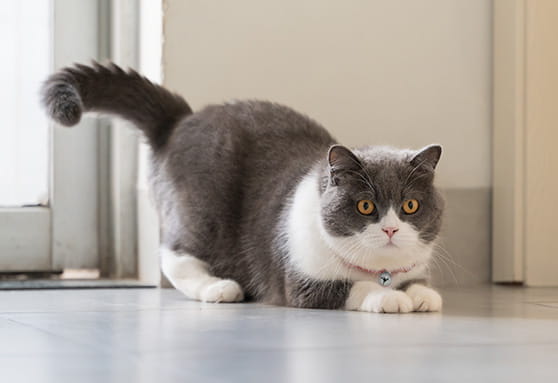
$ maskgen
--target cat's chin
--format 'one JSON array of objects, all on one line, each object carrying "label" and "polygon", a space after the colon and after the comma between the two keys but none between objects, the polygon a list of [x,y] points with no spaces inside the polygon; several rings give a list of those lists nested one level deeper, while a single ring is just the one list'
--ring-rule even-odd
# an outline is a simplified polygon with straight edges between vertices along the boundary
[{"label": "cat's chin", "polygon": [[382,246],[381,248],[386,249],[399,249],[399,246],[395,244],[392,242],[388,242],[388,243]]},{"label": "cat's chin", "polygon": [[406,246],[399,244],[394,243],[390,242],[383,245],[368,248],[368,252],[378,256],[396,256],[407,253],[412,252],[416,248],[413,246]]}]

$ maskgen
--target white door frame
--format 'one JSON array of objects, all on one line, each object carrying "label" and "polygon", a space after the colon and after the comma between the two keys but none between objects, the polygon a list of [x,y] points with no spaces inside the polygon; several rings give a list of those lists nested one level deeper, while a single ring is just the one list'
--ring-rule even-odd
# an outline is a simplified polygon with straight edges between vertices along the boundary
[{"label": "white door frame", "polygon": [[524,192],[524,106],[525,102],[524,75],[524,57],[525,13],[523,1],[495,0],[493,14],[494,21],[493,30],[493,157],[493,229],[492,233],[493,247],[493,282],[523,282],[524,226],[523,210]]},{"label": "white door frame", "polygon": [[[97,153],[99,152],[97,128],[97,121],[85,118],[79,125],[70,129],[57,126],[52,127],[51,158],[51,188],[50,192],[52,213],[52,269],[75,268],[99,268],[98,245],[98,166]],[[97,58],[99,53],[99,3],[91,1],[54,0],[54,68],[57,69],[78,62],[88,62],[93,58]]]},{"label": "white door frame", "polygon": [[558,186],[558,153],[555,148],[558,140],[558,110],[555,103],[558,98],[558,47],[556,43],[558,28],[555,21],[558,16],[558,3],[554,0],[494,0],[494,93],[493,180],[494,184],[493,201],[493,281],[498,282],[520,282],[529,286],[558,286],[558,227],[555,223],[558,210],[555,197]]},{"label": "white door frame", "polygon": [[[155,210],[148,188],[147,180],[149,149],[146,144],[141,142],[138,153],[137,205],[138,219],[137,225],[138,235],[137,239],[138,251],[138,278],[143,282],[159,285],[161,281],[161,274],[158,254],[159,240],[159,227],[158,216]],[[163,36],[163,7],[162,0],[140,0],[139,4],[140,10],[139,47],[139,70],[152,81],[161,84],[163,79],[162,62]]]},{"label": "white door frame", "polygon": [[[137,277],[138,272],[137,257],[138,250],[137,241],[137,192],[136,187],[137,173],[138,131],[129,123],[122,120],[112,119],[110,133],[110,177],[109,182],[110,220],[109,224],[110,238],[110,255],[109,276],[116,278],[128,278]],[[112,1],[110,9],[111,15],[111,60],[124,68],[138,68],[139,36],[139,5],[138,0],[128,0],[126,1]]]}]

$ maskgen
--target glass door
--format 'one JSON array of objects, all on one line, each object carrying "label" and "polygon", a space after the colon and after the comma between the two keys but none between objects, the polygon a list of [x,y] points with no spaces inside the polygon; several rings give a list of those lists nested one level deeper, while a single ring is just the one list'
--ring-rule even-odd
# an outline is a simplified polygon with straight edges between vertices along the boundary
[{"label": "glass door", "polygon": [[0,34],[3,38],[4,57],[0,62],[0,114],[2,121],[0,129],[0,270],[50,270],[50,219],[48,187],[49,174],[48,169],[49,125],[46,117],[39,104],[38,89],[52,68],[52,46],[51,32],[52,28],[51,5],[48,1],[6,0],[0,2]]},{"label": "glass door", "polygon": [[0,272],[58,271],[67,268],[99,268],[98,243],[98,133],[94,121],[85,121],[73,129],[58,128],[49,122],[40,104],[40,86],[49,74],[58,68],[77,62],[87,62],[99,56],[100,36],[99,30],[100,16],[98,1],[50,0],[1,0],[0,5],[0,33],[4,52],[0,67]]}]

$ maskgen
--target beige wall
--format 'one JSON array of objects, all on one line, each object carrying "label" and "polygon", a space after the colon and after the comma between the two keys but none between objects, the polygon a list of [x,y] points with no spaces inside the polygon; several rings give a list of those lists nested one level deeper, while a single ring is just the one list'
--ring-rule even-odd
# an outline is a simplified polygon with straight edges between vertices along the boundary
[{"label": "beige wall", "polygon": [[212,1],[165,0],[164,80],[166,85],[185,95],[194,108],[235,98],[263,98],[287,104],[317,119],[343,143],[350,145],[377,144],[417,147],[437,141],[445,146],[444,158],[440,165],[438,183],[443,187],[471,188],[490,186],[491,36],[491,0],[409,0],[339,1],[305,0],[260,1],[256,0]]},{"label": "beige wall", "polygon": [[222,1],[192,0],[164,0],[164,23],[163,71],[164,85],[184,95],[194,108],[231,99],[260,98],[281,102],[307,114],[319,121],[346,145],[388,144],[403,147],[419,147],[434,142],[441,143],[445,149],[436,182],[445,189],[448,202],[447,217],[439,253],[452,259],[440,262],[440,269],[436,279],[444,284],[473,284],[490,280],[491,78],[492,0],[371,0],[367,1],[285,0],[268,1],[248,0]]}]

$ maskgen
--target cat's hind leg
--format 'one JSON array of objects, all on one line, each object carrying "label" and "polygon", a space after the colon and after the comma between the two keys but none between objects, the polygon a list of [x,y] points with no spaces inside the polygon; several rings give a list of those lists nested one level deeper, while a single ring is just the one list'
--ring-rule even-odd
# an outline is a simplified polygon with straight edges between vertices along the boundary
[{"label": "cat's hind leg", "polygon": [[163,272],[176,289],[182,292],[189,298],[199,300],[205,302],[236,302],[244,300],[244,294],[242,288],[236,281],[229,279],[221,279],[210,274],[208,264],[189,254],[175,251],[165,248],[161,248],[160,253]]}]

